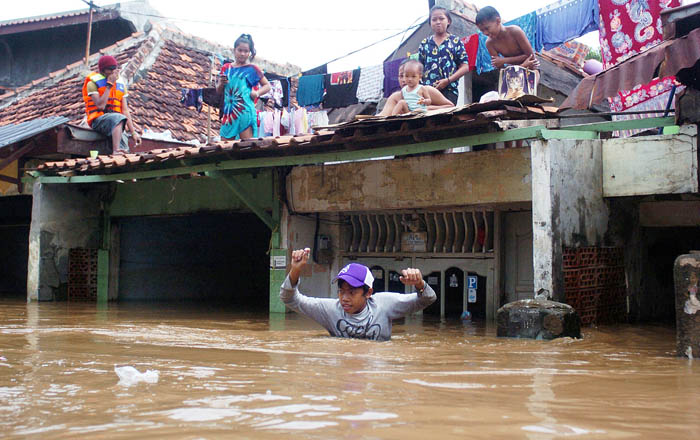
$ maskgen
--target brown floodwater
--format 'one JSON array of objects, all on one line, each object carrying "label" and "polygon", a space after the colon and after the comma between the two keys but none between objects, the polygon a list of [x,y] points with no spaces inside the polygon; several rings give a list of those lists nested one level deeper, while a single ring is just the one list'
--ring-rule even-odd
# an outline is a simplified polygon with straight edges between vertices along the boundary
[{"label": "brown floodwater", "polygon": [[[0,313],[0,438],[103,439],[323,438],[442,439],[450,438],[597,439],[651,438],[660,439],[700,439],[700,363],[674,356],[675,329],[662,326],[616,326],[584,329],[584,340],[539,341],[495,338],[495,328],[489,325],[429,322],[413,319],[395,326],[391,342],[376,342],[331,338],[317,324],[297,315],[247,315],[214,308],[111,304],[101,311],[93,304],[35,303],[1,300]],[[127,366],[159,372],[157,383],[121,384],[114,368]]]}]

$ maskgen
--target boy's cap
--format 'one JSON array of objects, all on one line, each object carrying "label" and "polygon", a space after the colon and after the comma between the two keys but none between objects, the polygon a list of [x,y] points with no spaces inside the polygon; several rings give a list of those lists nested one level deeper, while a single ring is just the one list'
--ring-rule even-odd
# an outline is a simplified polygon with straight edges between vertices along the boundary
[{"label": "boy's cap", "polygon": [[348,283],[351,287],[360,287],[365,285],[371,288],[373,284],[374,279],[369,268],[363,265],[356,263],[351,263],[343,267],[333,281],[334,282],[341,279]]}]

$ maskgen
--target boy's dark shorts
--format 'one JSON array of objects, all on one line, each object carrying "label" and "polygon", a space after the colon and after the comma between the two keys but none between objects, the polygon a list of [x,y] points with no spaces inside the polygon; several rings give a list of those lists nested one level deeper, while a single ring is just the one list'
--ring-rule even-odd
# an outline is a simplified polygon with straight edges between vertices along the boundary
[{"label": "boy's dark shorts", "polygon": [[111,138],[111,134],[113,130],[118,124],[122,124],[122,136],[120,140],[119,150],[129,151],[128,144],[128,140],[125,128],[126,120],[126,116],[120,113],[106,113],[93,120],[91,127],[93,130],[106,136]]}]

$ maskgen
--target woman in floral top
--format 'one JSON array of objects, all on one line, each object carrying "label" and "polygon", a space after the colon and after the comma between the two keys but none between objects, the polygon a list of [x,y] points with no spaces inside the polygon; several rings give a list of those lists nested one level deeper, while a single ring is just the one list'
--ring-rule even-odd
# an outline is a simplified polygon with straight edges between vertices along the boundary
[{"label": "woman in floral top", "polygon": [[418,48],[419,60],[424,66],[423,83],[434,87],[441,91],[444,96],[454,104],[457,104],[458,90],[458,80],[468,72],[467,54],[464,46],[460,41],[458,37],[447,32],[451,19],[447,10],[439,6],[434,6],[430,12],[430,23],[433,35],[423,40]]}]

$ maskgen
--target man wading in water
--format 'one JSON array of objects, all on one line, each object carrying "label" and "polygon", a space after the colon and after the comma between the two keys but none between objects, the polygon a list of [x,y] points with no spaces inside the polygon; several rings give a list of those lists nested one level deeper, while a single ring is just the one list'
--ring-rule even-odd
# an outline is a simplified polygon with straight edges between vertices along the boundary
[{"label": "man wading in water", "polygon": [[333,336],[386,341],[391,338],[392,320],[397,319],[424,309],[436,300],[436,294],[423,279],[419,269],[409,268],[403,270],[400,279],[403,284],[415,286],[417,293],[403,294],[391,292],[381,292],[373,295],[372,286],[374,279],[369,268],[361,264],[351,263],[344,267],[333,281],[337,281],[338,291],[338,299],[309,297],[300,293],[298,289],[299,278],[303,267],[308,262],[310,249],[293,250],[290,271],[280,290],[280,297],[287,307],[305,315],[318,322]]}]

